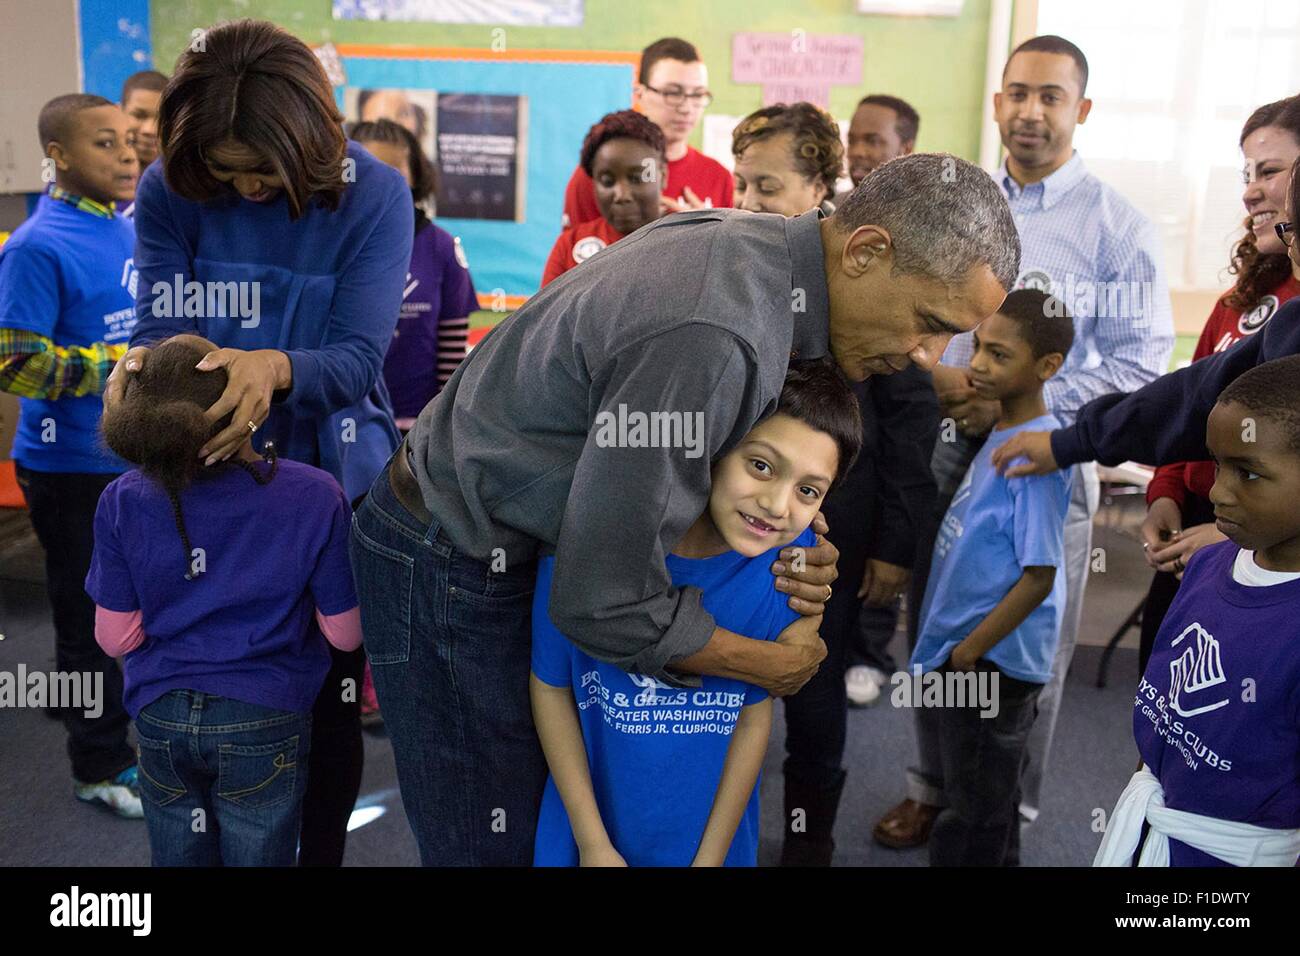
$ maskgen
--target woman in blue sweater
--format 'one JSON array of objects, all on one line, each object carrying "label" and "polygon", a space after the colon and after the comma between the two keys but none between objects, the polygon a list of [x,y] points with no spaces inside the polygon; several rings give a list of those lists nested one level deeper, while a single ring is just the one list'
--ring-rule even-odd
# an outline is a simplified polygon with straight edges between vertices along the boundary
[{"label": "woman in blue sweater", "polygon": [[[270,23],[245,20],[220,25],[199,36],[182,56],[160,104],[161,163],[155,163],[140,182],[136,202],[137,324],[128,350],[108,386],[104,400],[110,406],[121,397],[126,377],[149,361],[147,346],[179,333],[197,333],[222,347],[204,357],[198,369],[225,369],[229,386],[206,414],[213,422],[233,413],[232,424],[207,442],[200,454],[209,465],[232,457],[252,432],[256,444],[274,443],[279,456],[319,467],[337,478],[351,501],[359,500],[399,443],[380,373],[398,316],[412,244],[413,213],[406,184],[398,173],[345,139],[330,83],[313,53],[302,42]],[[299,863],[340,865],[348,820],[360,784],[362,749],[356,699],[363,664],[360,652],[335,652],[333,668],[316,702]]]}]

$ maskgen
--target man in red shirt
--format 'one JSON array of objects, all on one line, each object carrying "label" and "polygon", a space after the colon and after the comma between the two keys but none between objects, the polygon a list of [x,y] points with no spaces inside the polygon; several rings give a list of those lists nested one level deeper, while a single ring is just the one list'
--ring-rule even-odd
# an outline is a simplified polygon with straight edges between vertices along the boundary
[{"label": "man in red shirt", "polygon": [[[721,164],[688,145],[687,141],[713,98],[707,87],[707,69],[693,44],[678,38],[663,38],[643,49],[637,82],[634,86],[633,107],[659,126],[665,135],[668,166],[668,192],[661,197],[665,213],[708,206],[729,208],[732,204],[733,184],[731,173]],[[563,228],[567,228],[600,218],[590,176],[579,165],[566,187]]]}]

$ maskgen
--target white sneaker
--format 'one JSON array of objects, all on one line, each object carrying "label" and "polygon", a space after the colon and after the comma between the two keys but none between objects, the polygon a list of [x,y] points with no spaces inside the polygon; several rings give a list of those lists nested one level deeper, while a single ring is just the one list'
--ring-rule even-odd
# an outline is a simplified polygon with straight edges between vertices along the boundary
[{"label": "white sneaker", "polygon": [[130,819],[142,819],[144,815],[138,784],[138,766],[134,765],[110,780],[105,780],[91,785],[75,781],[74,792],[79,800],[92,803],[98,802],[104,804],[118,816]]},{"label": "white sneaker", "polygon": [[875,703],[880,697],[880,685],[872,673],[874,669],[863,665],[857,665],[847,669],[845,674],[846,694],[850,705],[858,707],[865,707]]}]

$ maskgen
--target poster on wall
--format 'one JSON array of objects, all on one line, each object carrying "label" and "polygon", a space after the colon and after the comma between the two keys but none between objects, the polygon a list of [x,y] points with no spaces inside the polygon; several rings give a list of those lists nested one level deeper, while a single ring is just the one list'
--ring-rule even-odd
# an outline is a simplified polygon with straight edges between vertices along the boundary
[{"label": "poster on wall", "polygon": [[333,18],[337,20],[376,20],[562,27],[577,27],[583,25],[585,0],[333,0]]},{"label": "poster on wall", "polygon": [[799,28],[788,33],[754,32],[737,32],[732,37],[732,81],[739,84],[761,83],[763,105],[806,101],[824,109],[829,107],[831,87],[838,85],[857,87],[862,83],[864,41],[862,36],[853,34],[808,34]]},{"label": "poster on wall", "polygon": [[436,159],[436,111],[438,96],[437,91],[426,89],[346,87],[344,91],[344,116],[348,123],[389,119],[405,127],[414,134],[428,157]]},{"label": "poster on wall", "polygon": [[528,123],[527,98],[522,96],[444,93],[438,97],[436,118],[439,174],[437,207],[439,216],[455,218],[524,221]]}]

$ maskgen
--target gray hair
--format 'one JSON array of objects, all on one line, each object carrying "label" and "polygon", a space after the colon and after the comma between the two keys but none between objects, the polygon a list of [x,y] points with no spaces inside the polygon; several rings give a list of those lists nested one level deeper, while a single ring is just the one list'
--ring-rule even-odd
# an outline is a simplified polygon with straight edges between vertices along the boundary
[{"label": "gray hair", "polygon": [[1005,195],[991,177],[976,165],[949,154],[919,153],[897,157],[874,170],[843,200],[830,221],[847,234],[864,225],[876,225],[890,232],[894,246],[894,274],[921,274],[950,284],[961,281],[975,268],[987,264],[1005,290],[1012,288],[1019,271],[1021,245]]}]

